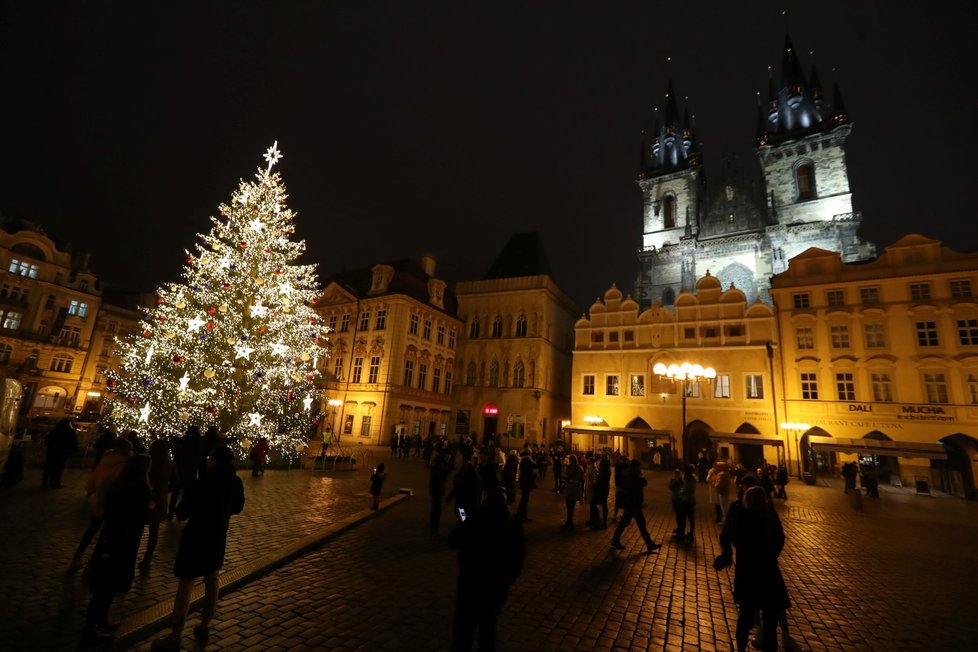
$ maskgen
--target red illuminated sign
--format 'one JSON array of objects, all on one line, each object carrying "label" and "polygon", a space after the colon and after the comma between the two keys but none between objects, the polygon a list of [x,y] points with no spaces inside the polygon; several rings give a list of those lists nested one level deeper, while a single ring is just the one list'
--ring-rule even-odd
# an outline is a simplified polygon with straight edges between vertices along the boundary
[{"label": "red illuminated sign", "polygon": [[494,404],[490,402],[490,403],[485,404],[482,410],[482,415],[497,415],[499,411],[498,407]]}]

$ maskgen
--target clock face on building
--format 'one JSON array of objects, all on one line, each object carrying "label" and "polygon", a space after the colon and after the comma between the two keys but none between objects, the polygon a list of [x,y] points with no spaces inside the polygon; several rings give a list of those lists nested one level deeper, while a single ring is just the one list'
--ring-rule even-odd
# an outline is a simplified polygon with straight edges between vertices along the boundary
[{"label": "clock face on building", "polygon": [[734,188],[730,185],[725,186],[725,192],[727,201],[733,201],[734,197]]}]

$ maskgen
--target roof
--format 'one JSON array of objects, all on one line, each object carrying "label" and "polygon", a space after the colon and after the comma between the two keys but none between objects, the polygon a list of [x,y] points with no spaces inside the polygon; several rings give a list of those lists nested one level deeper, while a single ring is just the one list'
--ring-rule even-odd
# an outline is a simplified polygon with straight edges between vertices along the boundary
[{"label": "roof", "polygon": [[[323,287],[327,287],[332,283],[336,283],[355,296],[360,298],[397,295],[405,295],[427,305],[431,305],[428,287],[428,282],[432,277],[426,273],[419,262],[409,258],[380,263],[394,268],[394,274],[385,292],[370,293],[373,281],[373,265],[349,271],[342,271],[324,280]],[[458,305],[456,295],[445,287],[443,298],[444,312],[453,316],[457,315]]]},{"label": "roof", "polygon": [[538,231],[512,235],[507,243],[495,260],[484,278],[485,280],[528,276],[548,275],[552,277],[551,267],[543,247],[542,239]]}]

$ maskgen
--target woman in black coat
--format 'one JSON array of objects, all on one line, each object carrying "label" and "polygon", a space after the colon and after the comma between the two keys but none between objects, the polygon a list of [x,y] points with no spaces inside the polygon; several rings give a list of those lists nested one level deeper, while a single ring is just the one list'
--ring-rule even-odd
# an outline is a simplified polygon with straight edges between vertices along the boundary
[{"label": "woman in black coat", "polygon": [[747,650],[749,635],[756,611],[761,610],[763,630],[763,650],[777,651],[777,629],[779,614],[790,607],[790,599],[778,562],[785,540],[783,529],[779,518],[767,499],[764,488],[753,485],[744,492],[743,499],[732,505],[720,537],[723,553],[717,567],[728,565],[732,554],[731,545],[737,550],[734,580],[734,599],[739,608],[736,632],[737,651]]},{"label": "woman in black coat", "polygon": [[177,518],[188,521],[181,536],[173,571],[179,582],[173,609],[171,634],[153,642],[152,650],[179,650],[182,633],[189,606],[190,595],[194,580],[199,577],[204,577],[205,597],[201,615],[203,621],[193,629],[196,638],[204,643],[208,637],[210,620],[215,611],[218,595],[218,571],[223,567],[230,517],[241,512],[245,501],[242,482],[235,472],[232,452],[225,447],[217,447],[208,457],[206,470],[189,491],[177,508]]},{"label": "woman in black coat", "polygon": [[100,537],[95,550],[90,588],[93,594],[86,615],[86,626],[81,645],[94,645],[111,641],[110,626],[108,622],[108,612],[115,594],[128,591],[131,587],[135,573],[136,559],[148,514],[152,506],[151,491],[148,478],[151,462],[148,455],[135,455],[128,462],[113,483],[107,495],[103,524]]}]

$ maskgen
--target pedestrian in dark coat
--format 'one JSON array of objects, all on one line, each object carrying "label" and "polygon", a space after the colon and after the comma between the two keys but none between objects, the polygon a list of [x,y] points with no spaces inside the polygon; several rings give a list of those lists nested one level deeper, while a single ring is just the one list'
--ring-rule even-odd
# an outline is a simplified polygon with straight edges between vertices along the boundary
[{"label": "pedestrian in dark coat", "polygon": [[62,474],[68,459],[78,448],[77,434],[69,418],[63,418],[55,426],[45,437],[46,454],[44,468],[42,476],[42,487],[51,486],[57,488],[62,488]]},{"label": "pedestrian in dark coat", "polygon": [[369,492],[372,496],[372,501],[371,510],[378,510],[379,508],[381,494],[383,484],[386,478],[385,465],[381,462],[373,471],[370,480],[370,487]]},{"label": "pedestrian in dark coat", "polygon": [[198,477],[204,474],[208,467],[208,460],[212,452],[216,449],[225,445],[224,441],[219,429],[216,425],[210,425],[206,430],[202,439],[202,451],[199,463]]},{"label": "pedestrian in dark coat", "polygon": [[519,461],[515,450],[511,450],[506,459],[502,472],[502,484],[505,490],[508,503],[512,504],[516,498],[516,490]]},{"label": "pedestrian in dark coat", "polygon": [[198,426],[192,425],[187,428],[186,433],[176,442],[173,453],[174,459],[174,479],[167,516],[172,519],[175,514],[177,505],[181,497],[195,484],[198,477],[203,450],[203,442]]},{"label": "pedestrian in dark coat", "polygon": [[68,570],[69,575],[83,567],[83,555],[89,544],[99,532],[103,524],[108,494],[114,482],[126,467],[132,456],[132,447],[130,442],[119,436],[113,443],[113,447],[102,455],[98,465],[90,473],[85,486],[89,501],[90,513],[90,522],[80,541]]},{"label": "pedestrian in dark coat", "polygon": [[269,452],[269,446],[266,437],[260,437],[252,444],[249,456],[251,463],[252,477],[263,476]]},{"label": "pedestrian in dark coat", "polygon": [[521,495],[520,501],[518,506],[517,517],[523,520],[529,520],[528,515],[528,503],[531,492],[536,486],[536,475],[539,468],[532,455],[528,449],[523,449],[518,468],[518,479]]},{"label": "pedestrian in dark coat", "polygon": [[606,529],[608,517],[608,500],[610,492],[611,474],[611,464],[607,454],[603,454],[597,464],[596,480],[591,486],[589,499],[590,509],[590,525],[592,529]]},{"label": "pedestrian in dark coat", "polygon": [[143,558],[139,564],[139,570],[144,573],[149,571],[158,541],[160,525],[166,518],[170,488],[174,467],[171,455],[172,446],[168,440],[161,438],[156,438],[149,447],[149,455],[152,461],[149,477],[154,505],[150,511],[147,519],[148,529],[147,543]]},{"label": "pedestrian in dark coat", "polygon": [[649,553],[653,552],[662,546],[653,540],[648,532],[643,510],[644,502],[644,489],[647,485],[647,481],[642,474],[640,461],[635,459],[630,461],[628,473],[624,477],[622,486],[625,501],[623,505],[624,513],[614,532],[611,547],[618,550],[624,550],[625,546],[621,543],[620,538],[624,530],[630,523],[634,519]]},{"label": "pedestrian in dark coat", "polygon": [[445,502],[449,503],[454,500],[456,509],[461,510],[472,511],[482,503],[482,484],[481,479],[471,459],[471,452],[463,449],[461,466],[453,479],[453,488],[445,498]]},{"label": "pedestrian in dark coat", "polygon": [[431,461],[429,476],[429,493],[431,501],[429,516],[429,526],[431,535],[437,538],[439,529],[446,482],[450,472],[450,468],[441,453],[435,452]]},{"label": "pedestrian in dark coat", "polygon": [[93,470],[97,466],[105,452],[112,448],[117,436],[111,429],[103,429],[100,433],[93,445],[95,455],[92,466]]},{"label": "pedestrian in dark coat", "polygon": [[737,549],[734,579],[734,599],[739,609],[736,631],[736,641],[738,652],[746,651],[755,613],[759,610],[762,616],[763,635],[762,650],[774,652],[778,649],[777,640],[777,626],[780,613],[790,607],[790,599],[778,562],[785,540],[782,526],[762,487],[750,486],[745,491],[742,500],[732,504],[720,537],[723,553],[714,563],[718,569],[728,566],[732,559],[732,547]]},{"label": "pedestrian in dark coat", "polygon": [[234,468],[232,451],[225,447],[218,447],[207,457],[207,470],[187,493],[178,507],[177,518],[188,521],[181,536],[174,566],[174,574],[179,580],[172,615],[172,630],[168,636],[154,641],[152,650],[176,651],[180,649],[180,641],[189,606],[191,589],[196,578],[203,577],[205,592],[200,624],[194,628],[194,636],[205,643],[209,635],[209,623],[215,611],[218,595],[218,571],[223,567],[231,516],[242,512],[245,500],[243,485]]},{"label": "pedestrian in dark coat", "polygon": [[487,494],[485,503],[470,513],[450,535],[451,548],[459,550],[459,574],[457,599],[452,632],[452,650],[456,652],[469,651],[478,629],[478,648],[480,652],[491,652],[495,650],[496,624],[500,610],[508,598],[508,588],[521,573],[525,556],[525,538],[520,520],[511,518],[503,492],[498,489]]},{"label": "pedestrian in dark coat", "polygon": [[576,505],[583,495],[584,480],[584,476],[576,456],[572,454],[568,457],[564,472],[564,486],[563,491],[566,510],[566,518],[562,528],[569,530],[573,530],[574,525],[573,518]]},{"label": "pedestrian in dark coat", "polygon": [[88,607],[82,645],[93,645],[106,643],[112,640],[108,618],[109,609],[116,594],[127,591],[131,588],[134,576],[137,555],[148,513],[152,506],[152,501],[148,475],[151,463],[148,455],[134,455],[127,463],[113,483],[107,495],[103,525],[94,555],[90,586],[92,597]]}]

